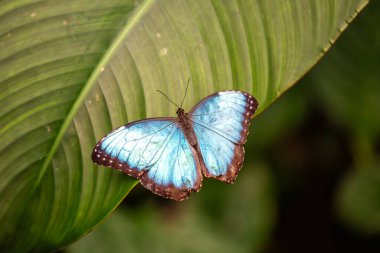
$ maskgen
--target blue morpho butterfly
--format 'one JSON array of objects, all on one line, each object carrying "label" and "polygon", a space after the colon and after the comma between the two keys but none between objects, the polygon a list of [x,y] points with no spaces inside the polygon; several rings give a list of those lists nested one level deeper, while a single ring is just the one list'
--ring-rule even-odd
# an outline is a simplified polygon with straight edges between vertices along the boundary
[{"label": "blue morpho butterfly", "polygon": [[[114,130],[100,140],[95,147],[92,154],[92,160],[97,164],[117,169],[139,180],[143,186],[158,195],[180,201],[189,197],[191,191],[199,192],[202,182],[202,174],[207,177],[211,177],[230,184],[234,182],[242,166],[244,158],[244,145],[247,139],[250,121],[257,108],[258,104],[255,98],[247,93],[239,91],[225,91],[211,94],[194,106],[188,114],[179,105],[176,113],[178,118],[170,117],[152,118],[136,121],[120,127]],[[174,104],[166,95],[161,92]]]}]

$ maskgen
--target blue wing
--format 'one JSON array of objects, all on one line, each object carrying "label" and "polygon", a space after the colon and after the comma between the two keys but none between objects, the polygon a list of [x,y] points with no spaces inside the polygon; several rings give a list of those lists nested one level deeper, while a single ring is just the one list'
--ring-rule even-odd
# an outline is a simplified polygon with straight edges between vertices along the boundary
[{"label": "blue wing", "polygon": [[192,121],[194,130],[197,137],[201,153],[205,166],[202,167],[203,173],[206,177],[213,177],[225,182],[233,183],[244,161],[244,145],[247,139],[250,121],[257,108],[258,104],[254,97],[249,94],[238,91],[226,91],[216,93],[209,96],[204,99],[195,106],[189,114]]},{"label": "blue wing", "polygon": [[93,161],[98,164],[118,169],[140,180],[143,186],[155,193],[164,197],[171,198],[177,200],[182,200],[188,197],[191,190],[198,191],[201,186],[202,177],[199,159],[195,149],[187,141],[175,118],[155,118],[135,122],[121,127],[113,131],[103,138],[96,146],[93,152],[92,157]]}]

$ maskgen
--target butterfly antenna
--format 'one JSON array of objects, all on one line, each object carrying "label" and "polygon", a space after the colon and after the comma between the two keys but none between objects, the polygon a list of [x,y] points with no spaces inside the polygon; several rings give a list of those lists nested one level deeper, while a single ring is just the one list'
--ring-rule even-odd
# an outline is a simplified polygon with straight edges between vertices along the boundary
[{"label": "butterfly antenna", "polygon": [[177,104],[172,101],[166,94],[159,90],[155,90],[157,91],[163,95],[165,98],[166,96],[166,100],[167,99],[172,103],[179,108],[180,108]]},{"label": "butterfly antenna", "polygon": [[181,107],[180,107],[181,109],[184,102],[187,92],[189,83],[190,81],[190,77],[187,82],[185,93],[183,99],[181,103]]}]

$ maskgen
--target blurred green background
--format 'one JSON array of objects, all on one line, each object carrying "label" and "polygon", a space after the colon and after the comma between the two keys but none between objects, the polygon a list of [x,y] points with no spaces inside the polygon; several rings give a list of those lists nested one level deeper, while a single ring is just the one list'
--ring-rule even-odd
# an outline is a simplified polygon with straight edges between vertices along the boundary
[{"label": "blurred green background", "polygon": [[380,3],[373,0],[341,36],[320,63],[292,88],[254,120],[246,150],[246,162],[235,184],[231,186],[212,180],[205,180],[202,190],[184,202],[178,203],[155,196],[140,186],[136,187],[113,214],[94,231],[63,251],[68,253],[85,252],[274,252],[380,252],[380,56]]}]

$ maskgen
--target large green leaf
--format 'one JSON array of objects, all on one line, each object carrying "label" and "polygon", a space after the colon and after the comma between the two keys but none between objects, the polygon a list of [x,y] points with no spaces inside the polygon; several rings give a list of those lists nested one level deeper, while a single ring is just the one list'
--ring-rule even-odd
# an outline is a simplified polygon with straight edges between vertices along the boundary
[{"label": "large green leaf", "polygon": [[283,1],[246,1],[174,0],[170,1],[92,0],[45,1],[41,0],[2,0],[0,4],[0,156],[0,221],[2,225],[0,232],[0,248],[10,251],[42,251],[53,250],[68,244],[95,226],[115,208],[136,182],[119,172],[96,167],[91,163],[90,155],[94,142],[114,127],[147,116],[159,116],[173,114],[175,108],[156,94],[155,89],[161,89],[174,99],[183,95],[186,80],[191,77],[192,83],[185,104],[185,109],[189,109],[196,101],[210,93],[223,89],[239,89],[253,93],[260,103],[260,112],[313,66],[367,1],[363,0]]}]

